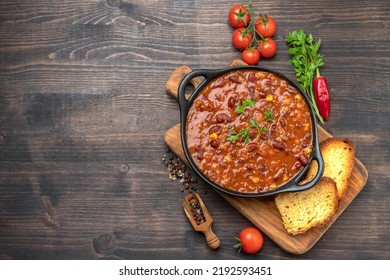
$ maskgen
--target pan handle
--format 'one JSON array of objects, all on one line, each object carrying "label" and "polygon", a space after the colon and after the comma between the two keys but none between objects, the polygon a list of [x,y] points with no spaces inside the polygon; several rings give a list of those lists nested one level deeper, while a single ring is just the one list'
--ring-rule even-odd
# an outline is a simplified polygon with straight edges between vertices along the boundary
[{"label": "pan handle", "polygon": [[[304,182],[299,183],[309,167],[309,164],[306,168],[305,172],[300,173],[300,176],[296,177],[290,187],[288,187],[288,191],[301,191],[309,189],[313,187],[322,177],[324,173],[325,166],[324,161],[319,147],[318,138],[314,146],[311,163],[312,165],[314,160],[315,161],[317,162],[317,172],[315,176],[311,178],[309,178],[310,181],[305,180]],[[317,134],[317,131],[315,131],[315,134]]]},{"label": "pan handle", "polygon": [[193,79],[197,77],[202,77],[206,78],[197,86],[200,87],[205,83],[207,82],[209,78],[210,70],[198,69],[200,70],[194,70],[186,75],[182,80],[179,85],[178,92],[178,97],[182,120],[183,122],[183,117],[185,117],[186,116],[195,94],[197,92],[196,89],[188,96],[185,91],[186,87],[190,84],[191,84]]}]

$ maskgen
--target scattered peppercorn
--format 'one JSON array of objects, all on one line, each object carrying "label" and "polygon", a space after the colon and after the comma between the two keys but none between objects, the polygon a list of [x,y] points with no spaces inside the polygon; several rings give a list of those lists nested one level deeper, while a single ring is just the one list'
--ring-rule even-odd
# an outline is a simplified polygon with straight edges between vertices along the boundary
[{"label": "scattered peppercorn", "polygon": [[[191,171],[185,164],[182,160],[175,155],[169,150],[167,150],[167,153],[162,156],[162,161],[163,165],[167,168],[168,173],[168,177],[170,181],[178,181],[181,185],[180,191],[183,192],[187,191],[190,193],[197,190],[196,186],[198,182],[194,175],[193,175]],[[208,191],[204,191],[205,195]]]}]

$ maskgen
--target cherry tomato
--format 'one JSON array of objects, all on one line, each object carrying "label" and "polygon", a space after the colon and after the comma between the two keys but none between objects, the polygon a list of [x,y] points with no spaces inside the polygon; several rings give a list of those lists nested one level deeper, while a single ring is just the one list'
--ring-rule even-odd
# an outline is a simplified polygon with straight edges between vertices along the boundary
[{"label": "cherry tomato", "polygon": [[259,42],[259,45],[258,45],[261,57],[270,58],[274,56],[277,50],[277,46],[276,42],[272,39],[270,38],[266,38]]},{"label": "cherry tomato", "polygon": [[252,48],[247,48],[249,49],[245,49],[242,53],[242,60],[248,64],[251,65],[255,65],[259,62],[260,58],[260,53],[258,49]]},{"label": "cherry tomato", "polygon": [[274,20],[269,16],[265,15],[262,15],[261,17],[256,20],[255,27],[256,31],[264,38],[268,38],[273,36],[275,34],[276,30],[276,24]]},{"label": "cherry tomato", "polygon": [[243,229],[240,233],[238,239],[236,236],[236,239],[240,241],[239,242],[235,247],[237,248],[241,248],[245,253],[250,254],[254,254],[258,252],[262,248],[264,240],[262,235],[260,231],[256,228],[252,227],[248,227]]},{"label": "cherry tomato", "polygon": [[250,20],[250,16],[249,12],[245,6],[238,5],[231,8],[229,12],[228,17],[230,25],[236,28],[245,27],[249,24]]},{"label": "cherry tomato", "polygon": [[250,44],[252,40],[253,36],[253,35],[251,32],[244,28],[237,28],[233,33],[232,38],[232,42],[234,47],[240,50],[246,49]]}]

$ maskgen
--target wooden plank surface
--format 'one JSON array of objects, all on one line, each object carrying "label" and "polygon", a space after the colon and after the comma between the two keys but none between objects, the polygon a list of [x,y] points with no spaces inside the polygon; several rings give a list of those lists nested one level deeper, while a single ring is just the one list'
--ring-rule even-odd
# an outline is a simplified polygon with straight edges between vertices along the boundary
[{"label": "wooden plank surface", "polygon": [[196,68],[224,68],[227,62],[241,55],[230,43],[233,29],[227,24],[227,13],[233,2],[225,0],[217,1],[194,0],[190,1],[93,0],[77,1],[20,0],[0,2],[0,258],[27,259],[321,259],[389,259],[390,205],[389,123],[390,115],[390,10],[387,0],[325,1],[252,1],[256,11],[272,15],[279,25],[275,38],[278,45],[277,55],[271,59],[262,59],[259,64],[280,71],[293,79],[293,69],[287,62],[289,58],[284,40],[290,31],[301,29],[322,40],[321,53],[325,55],[325,66],[321,73],[327,77],[331,92],[332,110],[330,120],[323,128],[333,135],[351,139],[357,146],[357,156],[366,167],[370,175],[365,187],[310,251],[300,256],[287,253],[266,236],[262,252],[253,256],[237,255],[234,238],[242,228],[252,224],[223,198],[199,180],[197,188],[214,218],[214,230],[222,242],[215,252],[209,249],[202,235],[195,232],[182,212],[180,182],[169,180],[167,171],[160,158],[167,153],[163,134],[180,120],[176,101],[164,93],[167,78],[180,64]]}]

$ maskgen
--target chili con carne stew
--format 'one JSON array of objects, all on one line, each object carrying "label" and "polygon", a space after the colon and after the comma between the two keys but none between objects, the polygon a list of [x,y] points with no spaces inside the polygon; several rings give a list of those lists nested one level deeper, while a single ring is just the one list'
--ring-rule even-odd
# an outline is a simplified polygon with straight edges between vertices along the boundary
[{"label": "chili con carne stew", "polygon": [[298,90],[285,79],[271,72],[248,69],[241,69],[226,73],[214,79],[203,87],[192,103],[187,114],[186,132],[186,139],[188,151],[196,165],[209,179],[224,188],[241,193],[260,193],[274,190],[282,186],[292,178],[308,164],[310,155],[313,149],[313,143],[311,113],[306,101]]}]

